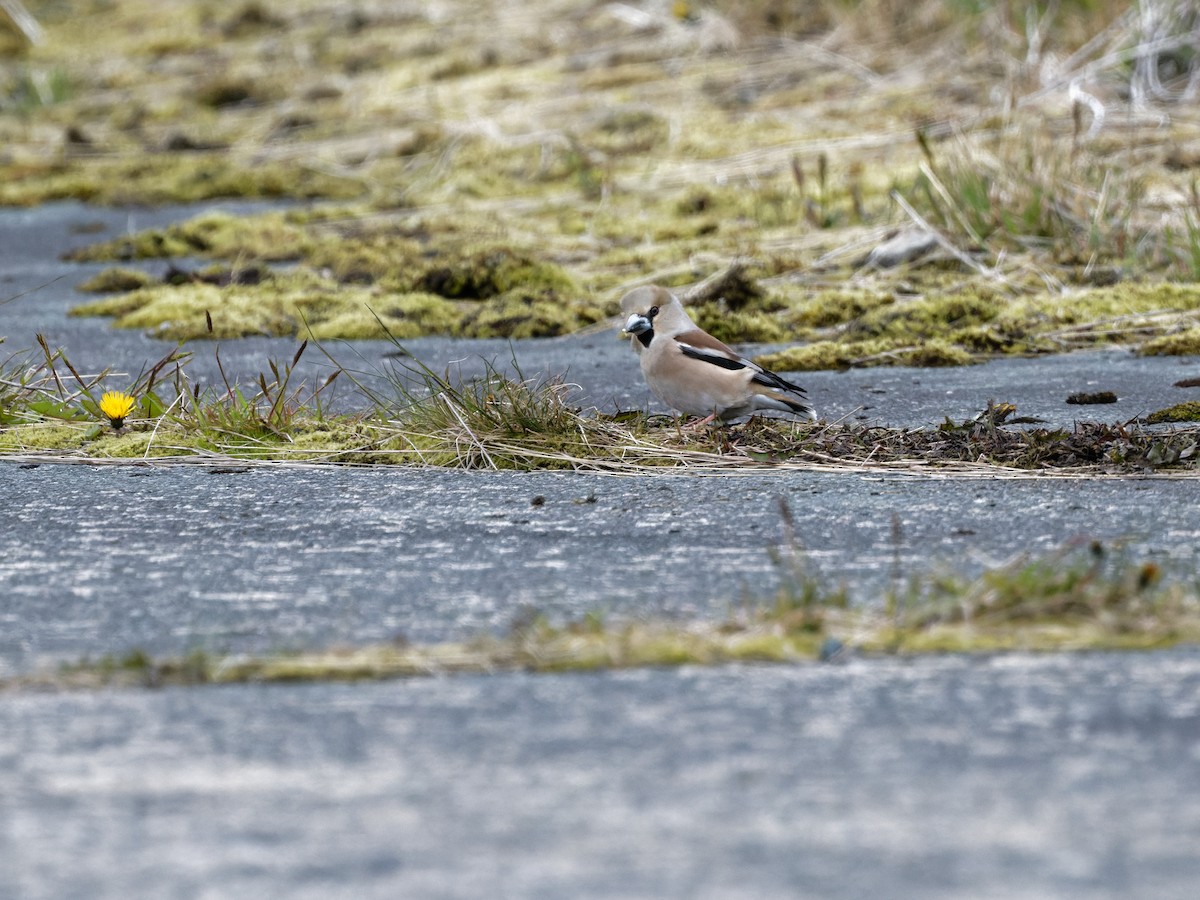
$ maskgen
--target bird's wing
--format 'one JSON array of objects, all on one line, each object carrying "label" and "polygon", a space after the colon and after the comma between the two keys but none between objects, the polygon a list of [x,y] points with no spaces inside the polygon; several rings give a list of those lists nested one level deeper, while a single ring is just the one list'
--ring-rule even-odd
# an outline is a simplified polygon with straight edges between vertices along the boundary
[{"label": "bird's wing", "polygon": [[699,360],[730,370],[738,370],[748,368],[754,368],[752,364],[740,357],[727,355],[719,352],[703,348],[695,347],[676,338],[683,355]]},{"label": "bird's wing", "polygon": [[748,369],[754,372],[750,381],[773,389],[791,392],[802,396],[806,393],[803,388],[787,380],[739,355],[726,345],[701,330],[696,330],[677,335],[675,339],[684,355],[699,360],[730,370]]},{"label": "bird's wing", "polygon": [[692,329],[674,336],[675,341],[685,356],[702,361],[730,370],[750,369],[757,370],[757,366],[739,355],[725,344],[700,329]]},{"label": "bird's wing", "polygon": [[724,356],[731,359],[742,359],[739,355],[731,348],[703,330],[693,327],[674,336],[676,341],[697,351],[706,351],[712,354]]}]

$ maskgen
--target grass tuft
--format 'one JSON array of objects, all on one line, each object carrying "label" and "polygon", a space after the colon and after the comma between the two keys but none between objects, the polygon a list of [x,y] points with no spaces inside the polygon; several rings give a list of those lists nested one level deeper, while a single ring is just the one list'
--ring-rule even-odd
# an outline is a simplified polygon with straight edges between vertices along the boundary
[{"label": "grass tuft", "polygon": [[[936,428],[909,429],[840,422],[819,424],[755,417],[735,426],[706,429],[681,428],[681,420],[632,412],[608,414],[584,410],[571,402],[573,386],[556,377],[526,378],[514,358],[506,368],[484,359],[482,375],[464,378],[434,371],[408,356],[394,337],[396,352],[386,370],[363,373],[344,368],[317,342],[330,362],[330,373],[316,383],[297,381],[296,368],[310,343],[302,341],[289,361],[271,361],[248,387],[229,380],[214,348],[222,383],[201,388],[186,375],[191,353],[176,348],[135,378],[79,373],[62,351],[40,346],[40,355],[17,354],[0,371],[0,455],[85,460],[128,458],[179,462],[219,455],[257,461],[411,465],[469,469],[567,469],[631,474],[670,470],[703,473],[787,469],[1010,474],[1115,475],[1156,471],[1188,474],[1196,470],[1200,428],[1188,424],[1162,429],[1157,422],[1193,422],[1195,404],[1183,404],[1138,423],[1075,422],[1070,428],[1045,428],[1017,414],[1013,404],[996,403],[963,422],[946,421]],[[134,408],[111,429],[101,427],[113,420],[102,411],[102,394],[114,390],[134,398]],[[333,390],[343,381],[366,404],[356,412],[332,412]]]}]

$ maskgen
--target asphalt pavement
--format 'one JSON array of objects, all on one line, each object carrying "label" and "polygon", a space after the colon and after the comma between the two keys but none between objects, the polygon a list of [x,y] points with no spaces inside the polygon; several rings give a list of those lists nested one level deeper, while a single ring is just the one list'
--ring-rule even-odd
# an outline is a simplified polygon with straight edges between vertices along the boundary
[{"label": "asphalt pavement", "polygon": [[244,897],[333,898],[849,898],[1041,900],[1051,898],[1191,900],[1200,876],[1200,654],[1178,651],[1154,654],[1104,654],[858,661],[841,666],[699,668],[550,676],[507,674],[379,683],[261,686],[0,697],[0,896],[23,900]]},{"label": "asphalt pavement", "polygon": [[[1118,897],[1191,898],[1199,881],[1200,655],[1181,651],[851,661],[843,665],[658,670],[570,675],[483,675],[390,682],[61,693],[0,693],[0,898],[277,897]],[[562,621],[597,611],[613,616],[711,616],[774,592],[781,576],[768,551],[783,540],[778,502],[790,504],[814,574],[872,604],[898,579],[944,567],[961,574],[1078,539],[1105,539],[1194,579],[1199,530],[1192,479],[1037,480],[798,472],[715,477],[441,472],[399,469],[0,465],[0,676],[101,654],[262,651],[392,639],[437,640],[503,630],[530,606]],[[1145,360],[1112,351],[937,371],[892,369],[802,375],[822,416],[912,426],[968,417],[994,398],[1053,423],[1126,420],[1189,397],[1172,382],[1196,374],[1196,360]],[[66,247],[181,216],[190,210],[116,211],[64,204],[0,213],[0,331],[8,352],[32,346],[39,331],[85,369],[137,369],[164,353],[163,343],[64,314],[79,299],[72,286],[97,268],[60,262]],[[477,371],[484,355],[577,382],[579,403],[606,410],[649,405],[630,351],[608,333],[537,342],[413,342],[408,348],[427,364]],[[256,374],[267,356],[290,357],[295,341],[261,338],[222,344],[222,358],[235,373]],[[1118,405],[1080,409],[1064,402],[1074,390],[1114,390]],[[387,365],[383,343],[342,347],[365,365]],[[197,345],[197,373],[206,375],[210,346]]]}]

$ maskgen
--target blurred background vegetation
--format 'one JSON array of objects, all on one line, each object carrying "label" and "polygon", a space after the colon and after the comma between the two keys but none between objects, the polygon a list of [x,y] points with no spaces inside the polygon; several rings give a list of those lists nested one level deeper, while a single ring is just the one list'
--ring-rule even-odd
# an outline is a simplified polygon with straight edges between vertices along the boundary
[{"label": "blurred background vegetation", "polygon": [[[1194,282],[1200,274],[1200,119],[1200,13],[1186,0],[1007,2],[960,0],[652,0],[624,3],[529,0],[523,3],[152,0],[6,1],[0,36],[0,204],[26,204],[69,198],[100,203],[164,203],[235,197],[327,202],[262,224],[268,236],[221,240],[217,227],[188,249],[249,265],[286,256],[362,309],[364,289],[395,298],[400,333],[557,335],[601,320],[630,285],[651,280],[683,288],[736,267],[740,291],[698,298],[697,317],[730,340],[834,342],[793,364],[810,368],[894,359],[890,352],[931,338],[918,327],[889,330],[897,311],[946,320],[945,297],[968,297],[948,322],[957,335],[936,362],[959,362],[993,352],[1037,352],[1088,345],[1081,323],[1106,340],[1178,338],[1192,351],[1200,296],[1146,292],[1145,284]],[[373,316],[329,310],[335,333],[364,337],[378,326]],[[529,281],[491,283],[497,253],[524,266]],[[146,243],[109,247],[112,258],[170,254],[161,237],[157,252]],[[294,318],[276,327],[254,322],[233,329],[300,331]],[[183,334],[204,336],[194,310]],[[1029,337],[1042,324],[1066,340]],[[885,307],[886,329],[863,318]],[[431,274],[431,258],[448,261],[449,273]],[[1031,298],[1036,306],[1015,315],[1011,304]]]}]

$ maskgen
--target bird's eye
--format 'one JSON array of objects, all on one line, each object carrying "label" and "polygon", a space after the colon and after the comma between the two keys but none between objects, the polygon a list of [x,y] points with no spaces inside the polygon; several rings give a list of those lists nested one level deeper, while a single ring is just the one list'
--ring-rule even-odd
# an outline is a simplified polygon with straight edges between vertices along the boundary
[{"label": "bird's eye", "polygon": [[659,306],[652,306],[649,310],[647,314],[647,318],[652,318],[658,314],[659,310]]}]

